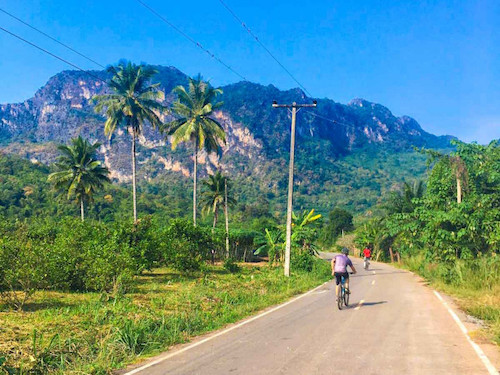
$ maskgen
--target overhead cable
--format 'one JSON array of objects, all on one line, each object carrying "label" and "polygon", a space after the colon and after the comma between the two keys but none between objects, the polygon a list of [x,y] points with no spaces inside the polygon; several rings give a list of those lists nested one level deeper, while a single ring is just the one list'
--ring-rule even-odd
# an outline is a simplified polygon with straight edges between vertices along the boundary
[{"label": "overhead cable", "polygon": [[242,79],[242,80],[247,81],[247,79],[243,75],[239,73],[229,65],[227,64],[221,59],[216,55],[206,48],[200,43],[187,34],[171,22],[150,6],[141,0],[135,0],[140,4],[149,11],[181,35],[186,39],[199,48],[230,71]]},{"label": "overhead cable", "polygon": [[106,81],[93,74],[86,70],[51,52],[31,42],[12,32],[0,26],[0,30],[4,31],[6,33],[43,52],[69,65],[79,70],[100,81],[104,83],[108,83]]},{"label": "overhead cable", "polygon": [[104,69],[106,69],[106,67],[93,59],[76,50],[70,46],[62,42],[51,36],[46,33],[14,15],[1,8],[0,7],[0,11],[21,23],[36,31],[41,34],[55,42],[61,45],[67,49],[80,56],[91,62],[96,65]]},{"label": "overhead cable", "polygon": [[261,41],[242,20],[236,14],[223,0],[219,0],[220,2],[226,9],[235,19],[235,20],[241,24],[241,25],[253,38],[267,53],[274,60],[299,86],[306,94],[312,97],[312,95],[295,77],[274,55]]}]

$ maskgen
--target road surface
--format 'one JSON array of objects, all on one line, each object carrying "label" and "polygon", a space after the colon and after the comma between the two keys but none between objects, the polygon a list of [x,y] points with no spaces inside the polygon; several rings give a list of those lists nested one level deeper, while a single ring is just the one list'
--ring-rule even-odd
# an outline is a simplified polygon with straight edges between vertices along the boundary
[{"label": "road surface", "polygon": [[486,375],[490,374],[448,311],[430,289],[426,287],[412,274],[380,263],[373,264],[370,271],[363,271],[361,261],[354,262],[359,274],[351,276],[351,307],[339,312],[334,301],[335,285],[329,282],[313,292],[259,318],[193,347],[186,347],[176,354],[176,349],[169,353],[167,358],[142,369],[135,369],[134,374],[162,375],[279,374],[343,374],[370,375],[375,374]]}]

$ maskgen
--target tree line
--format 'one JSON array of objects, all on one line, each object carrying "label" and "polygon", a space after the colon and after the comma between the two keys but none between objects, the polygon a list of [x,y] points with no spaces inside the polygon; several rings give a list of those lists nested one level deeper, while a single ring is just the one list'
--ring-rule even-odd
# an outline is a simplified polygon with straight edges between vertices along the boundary
[{"label": "tree line", "polygon": [[405,182],[401,191],[392,192],[381,206],[384,214],[371,219],[358,226],[356,230],[358,243],[363,246],[372,245],[378,257],[389,259],[394,256],[409,257],[421,256],[426,263],[438,263],[450,268],[458,260],[469,261],[479,258],[495,257],[500,243],[500,145],[497,139],[488,145],[470,144],[454,141],[456,150],[450,154],[444,154],[431,150],[422,149],[418,151],[427,155],[430,170],[426,181]]},{"label": "tree line", "polygon": [[[133,220],[137,223],[136,150],[136,143],[146,123],[161,132],[167,140],[170,136],[173,150],[182,142],[193,144],[193,225],[197,225],[197,199],[198,183],[197,178],[198,154],[201,150],[221,156],[221,148],[226,142],[225,132],[221,124],[212,117],[214,111],[222,106],[223,102],[216,100],[223,90],[213,88],[209,83],[202,80],[201,76],[189,79],[188,87],[178,86],[171,92],[176,95],[176,100],[170,108],[162,104],[166,94],[159,89],[159,83],[152,84],[151,79],[158,72],[148,65],[137,65],[130,62],[123,62],[106,70],[113,75],[108,84],[111,93],[92,97],[96,112],[105,115],[106,119],[104,126],[105,135],[111,138],[118,127],[124,127],[131,137],[132,201]],[[72,140],[70,146],[62,145],[58,147],[61,154],[56,164],[58,171],[51,174],[48,179],[57,189],[65,191],[69,199],[75,199],[80,205],[82,222],[84,218],[84,206],[91,202],[96,191],[102,188],[104,183],[110,182],[108,169],[97,160],[96,153],[100,143],[91,144],[86,140],[79,137]],[[226,233],[227,231],[227,206],[235,203],[235,199],[228,195],[228,189],[231,185],[228,178],[218,172],[203,183],[207,189],[202,196],[203,212],[211,212],[214,216],[214,228],[217,222],[219,211],[223,205],[226,218]],[[175,118],[169,122],[163,122],[160,117],[167,114],[173,114]]]}]

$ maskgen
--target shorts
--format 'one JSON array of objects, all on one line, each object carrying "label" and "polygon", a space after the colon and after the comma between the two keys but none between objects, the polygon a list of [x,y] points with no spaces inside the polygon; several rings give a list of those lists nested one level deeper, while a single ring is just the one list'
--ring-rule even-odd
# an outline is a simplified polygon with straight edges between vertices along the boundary
[{"label": "shorts", "polygon": [[348,272],[342,273],[335,272],[334,275],[336,279],[336,285],[339,285],[341,282],[342,277],[344,277],[346,280],[349,279],[349,274]]}]

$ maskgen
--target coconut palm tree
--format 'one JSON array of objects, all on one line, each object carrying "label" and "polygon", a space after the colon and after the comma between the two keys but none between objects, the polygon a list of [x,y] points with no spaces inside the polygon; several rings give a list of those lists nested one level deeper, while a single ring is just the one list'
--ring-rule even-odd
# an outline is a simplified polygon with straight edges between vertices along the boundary
[{"label": "coconut palm tree", "polygon": [[162,122],[159,116],[165,109],[164,105],[158,101],[164,99],[164,93],[158,89],[159,83],[151,84],[151,79],[158,71],[147,65],[136,65],[130,62],[121,62],[115,67],[107,68],[113,75],[108,84],[113,93],[95,96],[93,99],[97,104],[94,110],[98,113],[104,113],[107,118],[104,129],[106,135],[111,138],[114,132],[118,126],[124,126],[132,137],[132,176],[133,198],[133,214],[134,222],[137,221],[136,186],[136,138],[141,134],[144,123],[148,123],[155,128],[159,128]]},{"label": "coconut palm tree", "polygon": [[[229,180],[230,179],[222,175],[219,170],[216,174],[210,176],[205,180],[201,182],[205,188],[201,195],[202,213],[213,213],[214,217],[213,224],[213,229],[215,229],[218,219],[219,210],[223,204],[226,208],[226,201],[225,196],[226,190],[226,186],[230,186]],[[236,202],[234,198],[228,195],[227,198],[227,205],[234,205]]]},{"label": "coconut palm tree", "polygon": [[84,221],[84,204],[93,201],[93,196],[95,192],[103,187],[104,183],[109,182],[109,170],[105,167],[95,158],[96,150],[100,147],[100,143],[91,144],[80,136],[71,140],[72,145],[68,146],[64,145],[57,146],[62,155],[60,156],[55,164],[59,171],[49,174],[48,181],[53,183],[55,188],[59,190],[64,190],[67,194],[68,199],[76,198],[76,201],[80,203],[81,215],[81,220]]},{"label": "coconut palm tree", "polygon": [[200,75],[194,79],[190,78],[187,90],[182,86],[177,86],[172,92],[176,94],[178,99],[173,103],[173,112],[178,118],[164,125],[163,132],[168,136],[172,136],[172,149],[174,149],[182,142],[189,142],[193,144],[194,152],[193,158],[194,160],[193,181],[194,185],[193,198],[193,223],[196,227],[197,205],[197,173],[198,151],[203,149],[208,153],[215,152],[220,154],[221,150],[221,144],[225,142],[225,133],[221,124],[211,117],[214,110],[221,107],[223,103],[216,101],[218,95],[222,94],[222,90],[213,88],[209,83],[202,80]]},{"label": "coconut palm tree", "polygon": [[384,207],[389,215],[397,213],[410,213],[414,211],[415,207],[414,199],[418,199],[422,198],[425,191],[425,186],[423,180],[415,180],[412,185],[405,181],[403,183],[403,187],[402,191],[392,192],[387,203],[386,203]]}]

